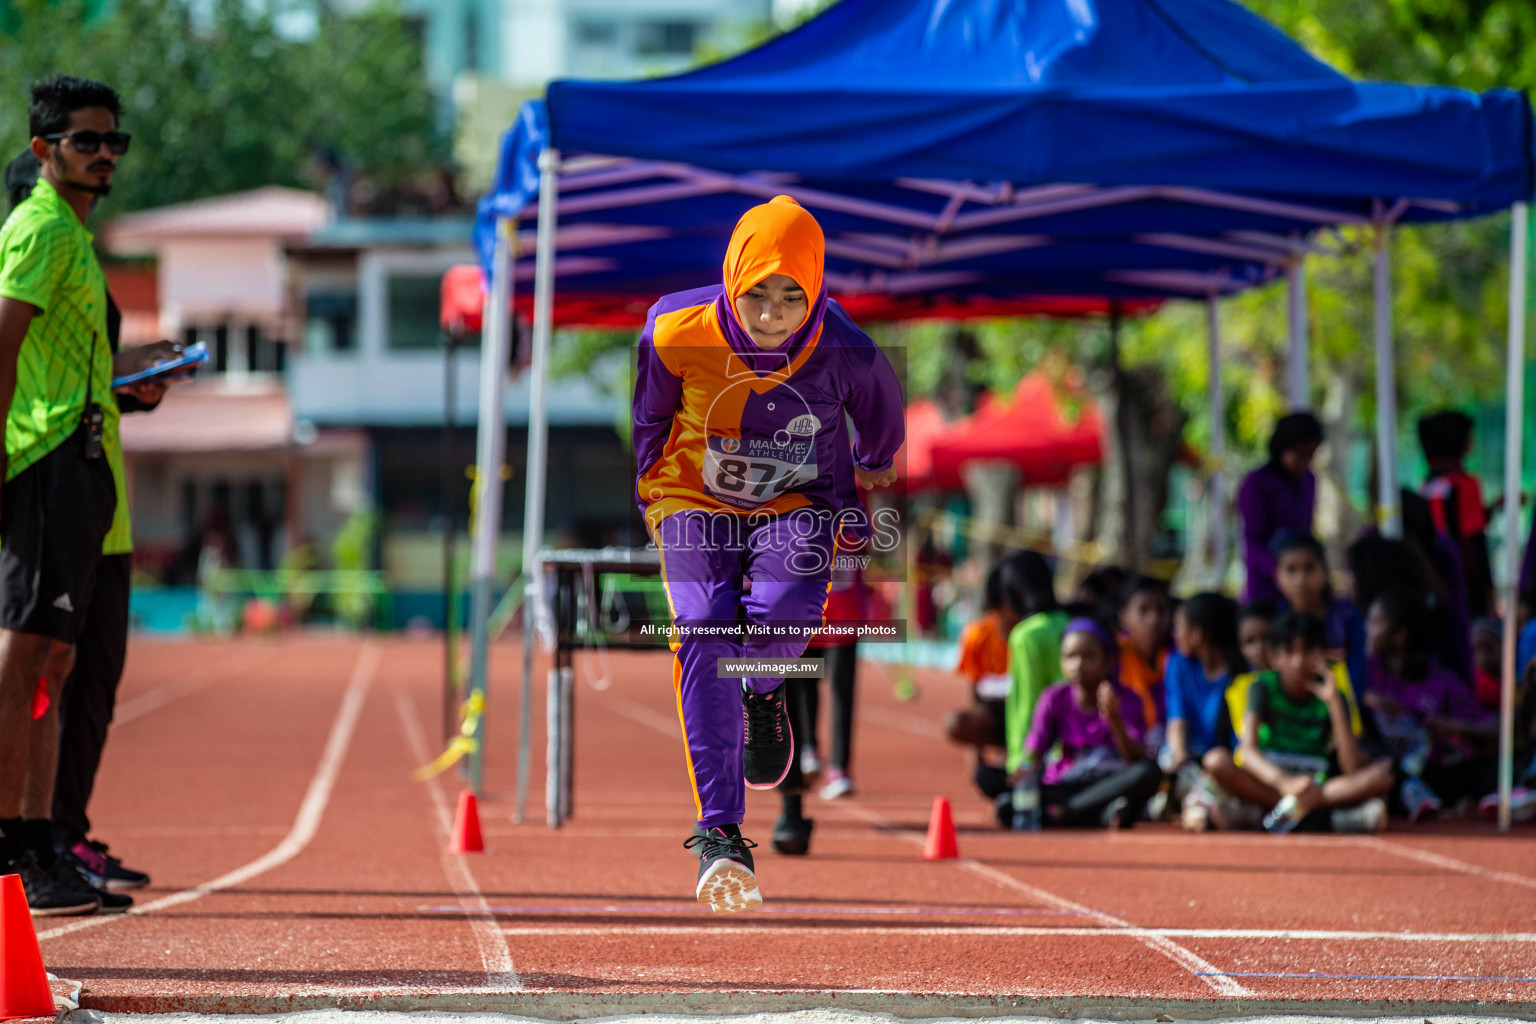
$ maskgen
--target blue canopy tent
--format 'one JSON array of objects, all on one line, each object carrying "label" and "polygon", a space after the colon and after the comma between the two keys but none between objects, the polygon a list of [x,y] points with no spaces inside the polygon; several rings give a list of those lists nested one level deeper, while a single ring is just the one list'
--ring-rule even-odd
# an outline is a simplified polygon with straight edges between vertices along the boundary
[{"label": "blue canopy tent", "polygon": [[[1352,223],[1375,227],[1380,484],[1388,531],[1396,529],[1395,410],[1387,239],[1396,222],[1477,216],[1524,202],[1533,184],[1532,114],[1523,94],[1355,82],[1315,59],[1267,23],[1229,0],[845,0],[801,27],[738,57],[687,74],[637,82],[554,81],[545,101],[528,101],[504,139],[495,185],[480,207],[475,240],[488,279],[480,444],[481,480],[502,462],[499,369],[506,364],[507,318],[514,280],[534,279],[534,374],[524,564],[532,566],[542,530],[546,442],[542,397],[557,278],[562,294],[647,296],[715,280],[729,229],[746,206],[780,193],[795,196],[821,220],[828,238],[828,285],[835,294],[963,303],[1018,295],[1207,297],[1216,358],[1215,296],[1290,274],[1292,285],[1292,402],[1307,405],[1302,263],[1318,230]],[[478,506],[474,570],[475,682],[484,680],[484,634],[500,494],[487,487]],[[518,233],[517,220],[537,201],[537,231]],[[1518,431],[1509,439],[1518,470]]]}]

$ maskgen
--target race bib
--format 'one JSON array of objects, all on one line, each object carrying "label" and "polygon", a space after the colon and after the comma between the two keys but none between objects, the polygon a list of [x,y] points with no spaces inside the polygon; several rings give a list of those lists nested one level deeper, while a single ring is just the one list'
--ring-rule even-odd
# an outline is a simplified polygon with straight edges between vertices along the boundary
[{"label": "race bib", "polygon": [[788,437],[785,442],[731,438],[710,435],[708,440],[703,469],[706,490],[721,501],[738,507],[753,508],[774,500],[782,494],[811,484],[819,477],[813,438]]}]

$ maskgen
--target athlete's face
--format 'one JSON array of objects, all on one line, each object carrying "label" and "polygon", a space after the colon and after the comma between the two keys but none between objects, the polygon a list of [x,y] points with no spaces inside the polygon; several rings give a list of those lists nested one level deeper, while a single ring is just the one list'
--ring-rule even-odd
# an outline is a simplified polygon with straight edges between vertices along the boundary
[{"label": "athlete's face", "polygon": [[735,299],[735,307],[740,320],[754,343],[761,349],[772,350],[781,347],[804,322],[808,311],[808,298],[803,288],[787,275],[774,274],[760,282]]},{"label": "athlete's face", "polygon": [[[83,153],[78,150],[72,136],[52,142],[34,140],[34,153],[47,167],[56,186],[70,187],[100,196],[110,194],[118,158],[106,145],[99,145],[94,153]],[[101,134],[116,131],[118,122],[110,110],[102,107],[87,107],[72,112],[66,132],[91,132]]]}]

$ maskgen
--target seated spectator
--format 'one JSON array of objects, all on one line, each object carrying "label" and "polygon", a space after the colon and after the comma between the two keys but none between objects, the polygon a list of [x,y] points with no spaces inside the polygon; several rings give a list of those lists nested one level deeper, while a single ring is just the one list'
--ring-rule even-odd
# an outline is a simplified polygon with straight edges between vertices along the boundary
[{"label": "seated spectator", "polygon": [[1474,690],[1477,703],[1483,708],[1496,711],[1500,707],[1503,651],[1503,623],[1498,618],[1482,617],[1472,622],[1472,638],[1471,642],[1474,664]]},{"label": "seated spectator", "polygon": [[1008,787],[1001,753],[1006,747],[1005,706],[1011,683],[1008,671],[1008,637],[1019,619],[1002,595],[1002,563],[988,573],[984,586],[984,610],[981,616],[966,626],[960,638],[958,672],[971,686],[972,703],[970,707],[954,712],[946,723],[947,736],[952,742],[973,748],[975,757],[974,776],[981,791],[994,797]]},{"label": "seated spectator", "polygon": [[1107,629],[1095,620],[1080,617],[1066,625],[1060,649],[1061,671],[1066,680],[1048,688],[1040,697],[1025,745],[1029,771],[1039,770],[1043,823],[1049,826],[1131,827],[1142,814],[1147,802],[1161,784],[1161,771],[1145,754],[1144,712],[1134,691],[1112,681],[1117,645]]},{"label": "seated spectator", "polygon": [[1071,605],[1075,614],[1105,620],[1113,620],[1118,612],[1122,595],[1131,578],[1130,572],[1120,567],[1111,565],[1097,567],[1082,579],[1073,595]]},{"label": "seated spectator", "polygon": [[1239,647],[1244,661],[1251,671],[1258,672],[1270,668],[1267,652],[1269,630],[1281,614],[1277,602],[1265,600],[1251,603],[1244,606],[1240,614],[1238,627]]},{"label": "seated spectator", "polygon": [[1351,685],[1356,693],[1364,689],[1366,663],[1364,617],[1353,603],[1334,594],[1330,582],[1326,555],[1320,542],[1310,533],[1295,532],[1280,537],[1276,543],[1276,579],[1283,601],[1282,609],[1317,618],[1324,622],[1326,644],[1329,657],[1344,663],[1349,673]]},{"label": "seated spectator", "polygon": [[1176,649],[1169,657],[1165,682],[1167,725],[1167,740],[1163,749],[1162,766],[1170,776],[1169,806],[1184,808],[1185,827],[1198,832],[1207,826],[1209,806],[1203,799],[1185,803],[1186,796],[1198,789],[1202,773],[1201,759],[1212,747],[1233,745],[1225,697],[1228,686],[1245,667],[1238,646],[1238,611],[1235,602],[1217,593],[1199,593],[1182,604],[1174,614],[1174,637]]},{"label": "seated spectator", "polygon": [[[1368,531],[1346,549],[1346,591],[1357,609],[1366,610],[1381,594],[1396,588],[1435,595],[1445,627],[1435,655],[1440,663],[1470,683],[1472,676],[1470,625],[1457,550],[1448,538],[1434,532],[1426,505],[1418,529],[1428,529],[1431,537],[1441,545],[1435,549],[1445,556],[1446,566],[1439,570],[1410,532],[1401,540],[1387,538],[1374,530]],[[1425,505],[1422,498],[1407,490],[1403,491],[1405,532],[1411,529],[1413,504]]]},{"label": "seated spectator", "polygon": [[1157,752],[1163,742],[1164,676],[1172,644],[1172,604],[1166,583],[1148,576],[1138,576],[1125,587],[1118,616],[1121,633],[1119,644],[1119,677],[1121,683],[1138,694],[1146,718],[1145,725],[1150,751]]},{"label": "seated spectator", "polygon": [[1019,768],[1025,757],[1025,740],[1031,729],[1036,703],[1046,688],[1062,678],[1061,641],[1069,616],[1058,607],[1051,567],[1037,552],[1023,551],[1010,556],[1000,566],[999,588],[1004,604],[1018,620],[1008,635],[1008,669],[1010,680],[1004,710],[1004,724],[1007,743],[1006,771],[1011,774]]},{"label": "seated spectator", "polygon": [[1204,760],[1205,768],[1225,793],[1268,812],[1263,824],[1274,833],[1288,832],[1314,812],[1325,812],[1334,832],[1376,831],[1385,826],[1388,811],[1383,798],[1393,788],[1390,762],[1369,760],[1358,740],[1361,723],[1346,680],[1327,659],[1326,628],[1321,618],[1289,611],[1274,623],[1269,635],[1268,653],[1273,669],[1253,675],[1242,709],[1238,752],[1213,747]]},{"label": "seated spectator", "polygon": [[[1522,678],[1536,656],[1536,619],[1527,612],[1521,624],[1517,639],[1516,678]],[[1536,608],[1536,585],[1530,589],[1521,592],[1519,599],[1521,605],[1526,609]]]},{"label": "seated spectator", "polygon": [[1380,596],[1371,606],[1368,618],[1370,688],[1363,698],[1396,769],[1400,805],[1413,821],[1439,810],[1444,803],[1459,804],[1469,813],[1474,802],[1497,787],[1497,759],[1480,753],[1479,745],[1497,739],[1497,722],[1478,705],[1471,688],[1431,658],[1439,627],[1427,596],[1396,589]]}]

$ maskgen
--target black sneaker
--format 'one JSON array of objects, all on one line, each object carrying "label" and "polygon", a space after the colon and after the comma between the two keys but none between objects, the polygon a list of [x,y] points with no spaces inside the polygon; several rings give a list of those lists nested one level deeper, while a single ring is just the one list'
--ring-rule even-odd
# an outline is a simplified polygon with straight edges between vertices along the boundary
[{"label": "black sneaker", "polygon": [[81,896],[97,899],[99,906],[98,913],[124,913],[133,906],[134,901],[132,897],[122,893],[107,891],[94,886],[75,866],[62,857],[56,857],[50,870],[60,886]]},{"label": "black sneaker", "polygon": [[102,904],[94,894],[83,893],[57,879],[57,863],[52,867],[43,867],[34,853],[28,850],[12,867],[20,875],[32,917],[45,917],[94,914]]},{"label": "black sneaker", "polygon": [[700,863],[696,892],[698,902],[711,908],[714,913],[733,913],[753,909],[761,905],[762,899],[755,879],[753,859],[750,851],[757,844],[739,835],[732,835],[716,826],[703,834],[695,834],[683,843],[686,849],[700,848]]},{"label": "black sneaker", "polygon": [[803,817],[793,818],[781,814],[775,825],[772,838],[772,845],[775,851],[788,855],[804,855],[808,853],[814,821]]},{"label": "black sneaker", "polygon": [[147,874],[126,867],[115,857],[109,854],[107,844],[87,839],[76,843],[62,852],[62,856],[74,866],[91,885],[98,889],[113,891],[137,889],[148,885],[151,879]]},{"label": "black sneaker", "polygon": [[746,786],[756,789],[771,789],[779,785],[788,774],[794,755],[794,745],[785,687],[782,683],[771,693],[763,695],[754,694],[743,681],[743,711],[745,731],[745,751],[744,770]]}]

